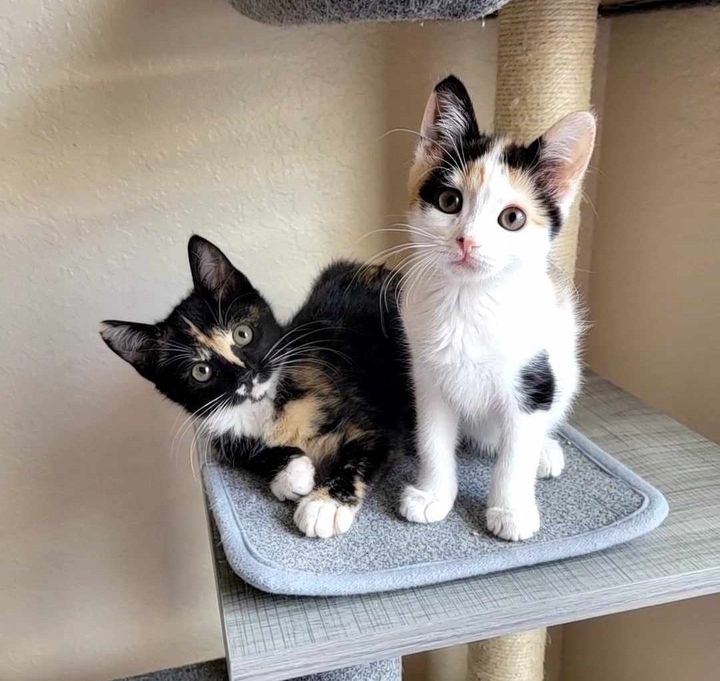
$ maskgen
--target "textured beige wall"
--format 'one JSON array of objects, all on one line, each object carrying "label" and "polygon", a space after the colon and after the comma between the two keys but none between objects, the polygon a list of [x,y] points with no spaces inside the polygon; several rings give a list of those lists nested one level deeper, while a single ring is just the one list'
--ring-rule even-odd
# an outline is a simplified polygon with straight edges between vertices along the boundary
[{"label": "textured beige wall", "polygon": [[604,115],[604,128],[590,279],[592,331],[589,338],[588,361],[597,371],[710,438],[720,442],[720,342],[720,240],[720,7],[697,10],[665,12],[616,19],[612,22]]},{"label": "textured beige wall", "polygon": [[221,242],[285,314],[299,302],[315,270],[335,255],[373,253],[383,239],[357,241],[362,234],[391,222],[404,208],[404,180],[413,137],[402,132],[379,139],[390,127],[416,127],[432,81],[452,68],[466,78],[477,100],[481,123],[492,122],[495,67],[494,26],[467,25],[274,29],[244,20],[222,0],[47,0],[43,2],[8,2],[0,4],[0,315],[0,385],[0,678],[18,680],[99,680],[221,655],[221,642],[200,491],[190,469],[187,442],[170,451],[177,411],[100,344],[96,323],[108,316],[150,320],[164,314],[190,284],[185,262],[185,240],[195,230]]},{"label": "textured beige wall", "polygon": [[[592,328],[588,359],[594,369],[712,439],[720,442],[720,343],[720,238],[720,8],[669,12],[613,19],[611,29],[598,183],[590,281]],[[719,677],[720,596],[714,596],[565,626],[563,632],[562,681],[708,681]]]},{"label": "textured beige wall", "polygon": [[562,681],[717,681],[720,669],[720,648],[717,643],[720,632],[720,594],[577,623],[564,627],[563,648]]}]

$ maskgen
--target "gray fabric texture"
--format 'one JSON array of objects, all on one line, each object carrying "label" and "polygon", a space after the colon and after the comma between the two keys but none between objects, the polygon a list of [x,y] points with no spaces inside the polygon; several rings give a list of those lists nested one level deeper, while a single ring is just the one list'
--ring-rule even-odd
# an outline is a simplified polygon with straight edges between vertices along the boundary
[{"label": "gray fabric texture", "polygon": [[362,22],[413,21],[438,20],[477,20],[490,14],[505,5],[509,0],[414,0],[410,2],[399,0],[339,0],[331,2],[323,0],[230,0],[231,4],[243,14],[257,21],[270,24],[286,25]]},{"label": "gray fabric texture", "polygon": [[[401,661],[399,657],[375,662],[366,665],[351,667],[297,678],[295,681],[401,681]],[[169,669],[124,679],[118,679],[115,681],[227,681],[227,667],[224,658],[207,662]]]},{"label": "gray fabric texture", "polygon": [[350,667],[342,669],[300,677],[294,681],[401,681],[401,662],[400,658],[392,658],[392,659],[375,662],[366,665]]},{"label": "gray fabric texture", "polygon": [[118,679],[115,681],[227,681],[227,669],[225,659],[214,660],[150,673],[123,679]]},{"label": "gray fabric texture", "polygon": [[485,531],[484,508],[493,460],[470,450],[460,451],[458,467],[460,489],[455,508],[444,522],[431,525],[409,524],[396,513],[400,490],[412,479],[414,462],[410,457],[392,461],[379,481],[372,487],[353,527],[346,535],[326,540],[301,537],[292,522],[294,504],[277,502],[270,494],[267,483],[247,473],[217,464],[206,465],[202,471],[205,487],[229,564],[240,577],[260,590],[291,595],[340,595],[408,588],[584,554],[636,538],[660,524],[668,512],[664,496],[573,429],[566,426],[561,439],[566,455],[566,469],[558,479],[537,481],[537,495],[542,521],[540,532],[529,541],[511,543],[494,538]]}]

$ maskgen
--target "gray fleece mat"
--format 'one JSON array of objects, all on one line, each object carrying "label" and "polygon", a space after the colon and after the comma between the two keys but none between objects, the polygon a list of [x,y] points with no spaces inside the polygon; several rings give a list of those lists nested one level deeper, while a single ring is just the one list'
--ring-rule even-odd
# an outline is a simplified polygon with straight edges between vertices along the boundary
[{"label": "gray fleece mat", "polygon": [[447,20],[473,20],[480,19],[497,10],[506,4],[509,0],[414,0],[410,3],[406,0],[338,0],[330,2],[326,0],[230,0],[231,4],[243,14],[257,21],[278,25],[286,25],[361,22]]},{"label": "gray fleece mat", "polygon": [[[401,662],[399,657],[391,659],[373,662],[366,665],[351,667],[297,678],[293,681],[401,681]],[[227,681],[228,677],[226,662],[223,658],[212,661],[173,668],[125,679],[118,679],[115,681]]]},{"label": "gray fleece mat", "polygon": [[369,492],[353,527],[345,536],[329,539],[312,539],[301,536],[291,521],[295,504],[277,502],[269,491],[267,483],[247,473],[215,463],[203,467],[204,484],[230,566],[245,581],[261,590],[288,595],[341,595],[385,591],[441,582],[584,554],[636,538],[659,525],[669,511],[663,495],[572,428],[565,427],[561,439],[566,457],[566,467],[560,478],[537,481],[537,495],[542,521],[540,532],[528,541],[512,543],[494,538],[485,531],[485,502],[493,461],[471,450],[458,453],[460,489],[455,508],[444,522],[428,525],[408,523],[398,515],[397,506],[402,487],[413,478],[414,460],[409,457],[395,461]]}]

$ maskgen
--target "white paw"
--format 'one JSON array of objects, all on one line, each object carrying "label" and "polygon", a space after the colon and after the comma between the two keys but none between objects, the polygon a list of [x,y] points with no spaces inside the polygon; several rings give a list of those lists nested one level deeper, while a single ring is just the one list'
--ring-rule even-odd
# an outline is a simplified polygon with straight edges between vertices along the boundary
[{"label": "white paw", "polygon": [[275,497],[282,501],[287,500],[294,501],[310,493],[314,485],[315,468],[309,457],[303,455],[292,459],[273,479],[270,484],[270,488]]},{"label": "white paw", "polygon": [[563,471],[565,464],[565,459],[563,449],[557,441],[551,438],[546,438],[544,445],[541,451],[537,473],[537,477],[542,478],[551,478],[558,477]]},{"label": "white paw", "polygon": [[304,498],[298,503],[294,516],[294,521],[299,530],[308,537],[328,538],[346,533],[350,528],[353,522],[359,506],[345,505],[328,496],[325,492],[320,491]]},{"label": "white paw", "polygon": [[502,507],[491,507],[487,509],[486,517],[487,527],[491,533],[505,540],[514,541],[529,539],[539,530],[540,524],[539,510],[534,502],[525,506],[508,508]]},{"label": "white paw", "polygon": [[429,523],[441,521],[447,516],[454,504],[454,496],[448,495],[441,495],[422,490],[409,484],[402,494],[399,511],[401,515],[411,522],[424,523]]}]

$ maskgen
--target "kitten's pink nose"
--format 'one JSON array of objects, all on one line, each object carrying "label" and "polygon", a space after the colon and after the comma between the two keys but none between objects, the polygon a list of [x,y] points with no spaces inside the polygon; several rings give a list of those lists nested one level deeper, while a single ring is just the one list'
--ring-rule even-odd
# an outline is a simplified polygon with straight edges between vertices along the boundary
[{"label": "kitten's pink nose", "polygon": [[471,238],[462,236],[455,239],[459,247],[462,252],[464,258],[470,255],[472,251],[476,246],[476,242]]}]

